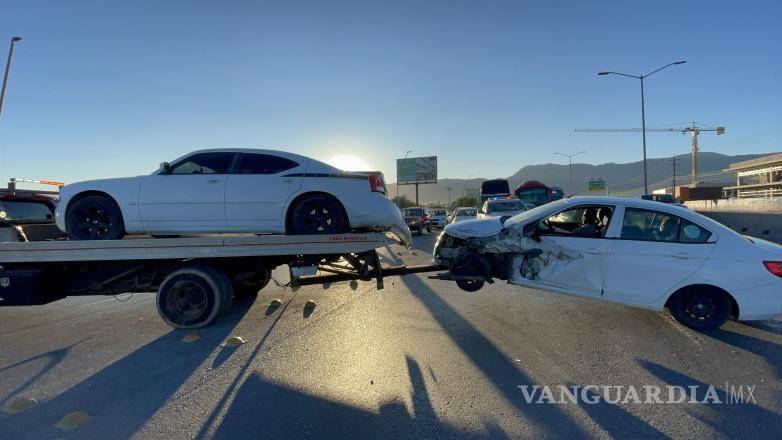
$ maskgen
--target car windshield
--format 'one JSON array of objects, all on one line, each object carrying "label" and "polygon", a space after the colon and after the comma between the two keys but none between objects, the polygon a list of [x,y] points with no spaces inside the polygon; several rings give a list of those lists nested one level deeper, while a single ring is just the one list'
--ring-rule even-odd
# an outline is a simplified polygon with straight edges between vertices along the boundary
[{"label": "car windshield", "polygon": [[562,199],[562,200],[550,203],[525,211],[514,216],[507,220],[504,224],[504,226],[509,227],[523,223],[524,223],[529,219],[540,218],[544,217],[547,213],[555,211],[560,209],[568,203],[572,199]]},{"label": "car windshield", "polygon": [[525,210],[524,206],[522,202],[517,200],[508,200],[510,201],[493,202],[488,204],[487,212],[503,212]]},{"label": "car windshield", "polygon": [[403,211],[404,215],[407,216],[411,217],[416,216],[414,217],[419,217],[423,215],[423,210],[420,208],[409,208],[404,210]]},{"label": "car windshield", "polygon": [[477,209],[461,209],[457,211],[456,215],[459,216],[477,216]]},{"label": "car windshield", "polygon": [[548,193],[548,188],[522,188],[518,190],[517,197],[524,202],[532,204],[538,206],[549,202]]}]

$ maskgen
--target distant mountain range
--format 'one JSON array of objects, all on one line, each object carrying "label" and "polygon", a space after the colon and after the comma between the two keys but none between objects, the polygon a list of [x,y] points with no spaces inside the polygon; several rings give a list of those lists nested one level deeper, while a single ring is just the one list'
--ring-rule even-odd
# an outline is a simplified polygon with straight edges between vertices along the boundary
[{"label": "distant mountain range", "polygon": [[[572,167],[572,188],[569,187],[568,165],[550,163],[524,166],[508,178],[512,190],[521,183],[528,180],[536,180],[563,188],[566,194],[577,193],[587,193],[587,184],[590,179],[601,178],[607,182],[611,195],[637,195],[643,193],[643,167],[641,161],[622,164],[608,163],[597,165],[574,163]],[[723,172],[730,164],[764,156],[768,154],[725,155],[711,152],[700,152],[699,157],[699,179],[702,185],[720,186],[735,183],[735,173]],[[462,195],[465,188],[480,188],[480,182],[487,178],[473,178],[468,181],[464,179],[440,179],[437,184],[419,185],[419,200],[421,204],[437,203],[447,203],[449,199],[447,187],[452,187],[451,198],[453,201]],[[648,177],[650,190],[671,186],[673,166],[671,158],[656,158],[647,160]],[[690,155],[676,155],[677,185],[689,184],[691,170]],[[413,185],[399,186],[399,192],[414,201],[415,190]],[[389,187],[391,197],[396,195],[396,185],[392,182]]]}]

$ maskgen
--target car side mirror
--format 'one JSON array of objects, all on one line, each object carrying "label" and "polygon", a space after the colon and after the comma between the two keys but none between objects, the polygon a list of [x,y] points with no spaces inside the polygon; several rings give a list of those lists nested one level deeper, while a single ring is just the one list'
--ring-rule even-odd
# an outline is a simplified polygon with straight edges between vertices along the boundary
[{"label": "car side mirror", "polygon": [[172,168],[171,170],[171,166],[169,162],[162,162],[160,165],[160,174],[165,175],[171,174]]}]

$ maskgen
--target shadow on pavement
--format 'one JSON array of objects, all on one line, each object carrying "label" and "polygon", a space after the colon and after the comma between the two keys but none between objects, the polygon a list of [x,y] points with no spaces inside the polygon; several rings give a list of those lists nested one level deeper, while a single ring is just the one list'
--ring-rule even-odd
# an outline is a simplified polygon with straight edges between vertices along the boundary
[{"label": "shadow on pavement", "polygon": [[[719,433],[729,438],[778,438],[782,427],[782,416],[760,406],[761,402],[727,403],[726,391],[730,397],[730,391],[720,386],[714,385],[718,398],[724,403],[683,403],[675,405],[686,406],[690,415],[700,420]],[[697,386],[696,400],[702,402],[707,396],[709,385],[685,374],[653,362],[642,360],[638,364],[656,377],[673,386],[680,386],[689,391],[690,386]],[[757,384],[728,384],[734,387],[744,385],[743,398],[748,398],[746,385],[753,386]],[[753,426],[753,432],[747,432],[747,426]],[[667,395],[665,389],[662,395]],[[773,401],[774,406],[778,403]]]},{"label": "shadow on pavement", "polygon": [[404,404],[398,399],[382,404],[377,412],[355,407],[350,404],[312,395],[267,381],[258,374],[251,374],[240,387],[232,404],[214,437],[220,439],[249,438],[272,438],[279,439],[302,438],[345,439],[452,438],[472,438],[503,439],[509,436],[496,424],[485,425],[486,433],[461,430],[438,420],[430,402],[420,367],[412,358],[406,357],[412,390],[413,415],[409,413]]},{"label": "shadow on pavement", "polygon": [[514,405],[544,435],[576,437],[587,437],[587,433],[566,413],[552,404],[527,404],[517,386],[524,385],[534,386],[532,379],[518,369],[519,364],[515,364],[492,343],[459,314],[434,291],[415,275],[409,275],[401,278],[414,296],[420,300],[466,356],[479,368],[494,385],[496,390],[508,401]]},{"label": "shadow on pavement", "polygon": [[778,379],[782,379],[782,345],[752,336],[746,335],[729,330],[718,328],[720,329],[702,331],[701,334],[733,346],[750,352],[765,359],[775,370]]},{"label": "shadow on pavement", "polygon": [[67,355],[72,348],[91,338],[91,336],[82,339],[68,346],[45,353],[37,355],[27,359],[11,364],[0,369],[0,375],[5,371],[24,366],[42,359],[46,360],[44,365],[38,371],[22,384],[14,389],[9,391],[4,398],[0,399],[0,408],[28,387],[60,363]]},{"label": "shadow on pavement", "polygon": [[63,416],[75,410],[85,411],[92,416],[90,421],[75,431],[79,438],[129,438],[150,418],[208,357],[235,327],[252,305],[252,298],[236,302],[228,315],[224,316],[211,326],[197,331],[201,339],[190,344],[180,341],[187,332],[173,330],[141,347],[55,397],[23,412],[0,419],[0,438],[8,439],[41,438],[55,438],[61,433],[52,426]]}]

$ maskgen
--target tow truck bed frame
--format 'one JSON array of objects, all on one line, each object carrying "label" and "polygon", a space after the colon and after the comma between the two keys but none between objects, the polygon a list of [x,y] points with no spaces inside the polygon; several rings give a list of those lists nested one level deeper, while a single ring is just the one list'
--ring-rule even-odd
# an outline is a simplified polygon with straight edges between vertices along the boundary
[{"label": "tow truck bed frame", "polygon": [[[0,306],[36,305],[49,303],[68,296],[91,295],[114,295],[127,292],[148,292],[157,290],[157,308],[162,318],[175,328],[196,328],[209,325],[231,306],[233,297],[257,294],[269,281],[271,270],[281,265],[289,265],[292,287],[352,280],[377,280],[377,289],[383,289],[383,276],[438,270],[432,266],[382,268],[376,250],[397,242],[383,233],[348,233],[344,234],[299,236],[277,235],[225,235],[190,238],[128,238],[121,240],[91,241],[58,241],[15,243],[0,243]],[[317,276],[318,270],[329,274]]]}]

